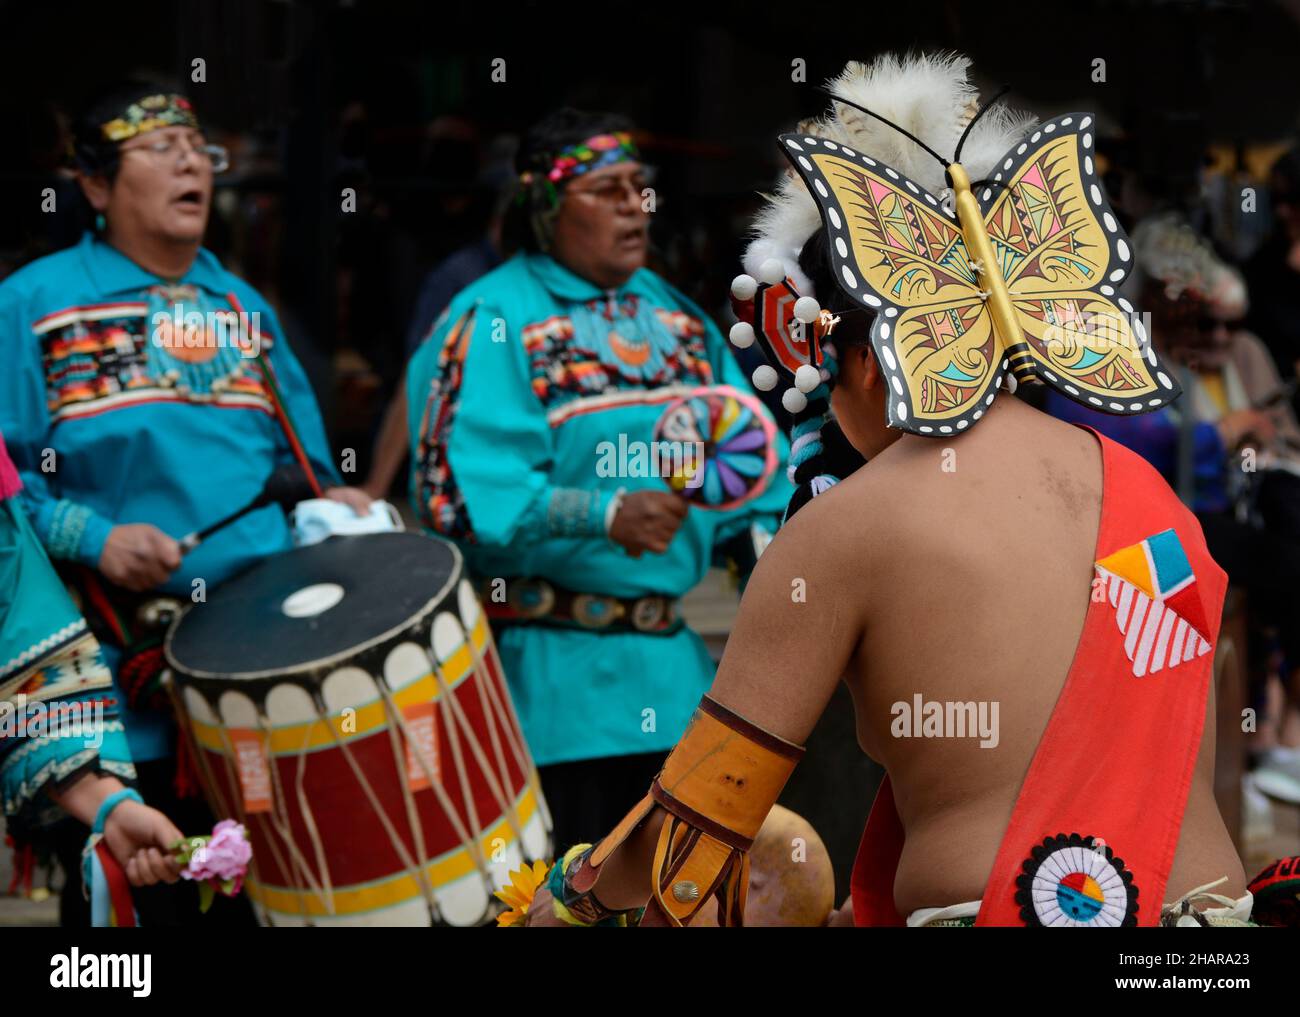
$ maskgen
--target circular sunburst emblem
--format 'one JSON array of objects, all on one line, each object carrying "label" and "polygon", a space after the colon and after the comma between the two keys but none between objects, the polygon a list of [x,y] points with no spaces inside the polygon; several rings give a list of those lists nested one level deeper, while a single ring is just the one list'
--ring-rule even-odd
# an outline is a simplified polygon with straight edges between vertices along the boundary
[{"label": "circular sunburst emblem", "polygon": [[668,404],[652,430],[659,460],[657,475],[666,480],[671,489],[699,508],[724,511],[734,508],[762,494],[777,466],[775,428],[758,399],[727,386],[703,386]]},{"label": "circular sunburst emblem", "polygon": [[1075,833],[1045,839],[1023,863],[1023,872],[1017,879],[1016,903],[1021,904],[1021,917],[1028,926],[1114,927],[1137,925],[1138,891],[1132,875],[1104,841]]}]

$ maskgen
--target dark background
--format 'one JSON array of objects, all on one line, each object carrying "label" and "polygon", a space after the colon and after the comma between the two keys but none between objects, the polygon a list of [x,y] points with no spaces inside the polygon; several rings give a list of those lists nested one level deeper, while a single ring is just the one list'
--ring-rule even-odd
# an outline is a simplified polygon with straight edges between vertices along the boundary
[{"label": "dark background", "polygon": [[[482,181],[495,138],[519,132],[560,103],[625,111],[646,131],[643,149],[659,169],[655,265],[709,309],[722,308],[757,194],[780,170],[773,135],[825,106],[812,88],[853,60],[890,50],[955,48],[971,56],[986,89],[1008,82],[1013,102],[1045,115],[1083,108],[1100,115],[1102,154],[1181,194],[1195,192],[1207,150],[1277,144],[1297,125],[1300,3],[1195,2],[955,3],[652,4],[302,2],[298,0],[191,0],[185,3],[5,3],[0,83],[4,159],[0,161],[0,273],[74,240],[89,219],[70,180],[62,180],[58,213],[41,213],[40,192],[54,180],[67,146],[60,117],[115,79],[140,76],[177,84],[190,93],[213,136],[233,148],[234,166],[222,176],[208,246],[274,301],[318,388],[336,446],[357,447],[363,474],[377,417],[403,366],[405,332],[421,277],[444,256],[477,236],[494,198]],[[357,212],[341,211],[341,190],[357,189]],[[206,83],[189,80],[195,57],[206,62]],[[790,80],[795,58],[806,60],[806,84]],[[506,60],[506,82],[490,80],[495,58]],[[1093,60],[1106,60],[1106,82],[1092,82]]]},{"label": "dark background", "polygon": [[[379,415],[402,370],[413,302],[423,275],[444,256],[479,236],[499,191],[502,142],[559,104],[625,112],[641,127],[644,155],[658,166],[654,266],[720,318],[758,194],[781,170],[774,135],[826,107],[814,88],[846,63],[888,51],[956,49],[971,56],[984,92],[1007,82],[1013,104],[1047,116],[1077,109],[1097,113],[1112,198],[1125,215],[1121,174],[1159,201],[1185,207],[1235,260],[1250,255],[1269,226],[1266,193],[1253,224],[1238,215],[1239,190],[1212,182],[1262,184],[1269,159],[1285,147],[1297,127],[1300,2],[1194,2],[961,3],[914,0],[899,3],[659,4],[301,2],[297,0],[192,0],[186,3],[0,4],[0,276],[32,258],[74,242],[90,218],[64,165],[67,113],[114,80],[142,76],[173,84],[190,94],[212,137],[232,148],[233,168],[221,178],[207,245],[273,301],[318,391],[335,448],[356,447],[364,476]],[[813,817],[838,858],[841,881],[875,784],[870,765],[853,747],[851,710],[833,710],[784,800]],[[41,189],[58,188],[58,212],[41,212]],[[357,190],[357,211],[340,210],[344,187]],[[195,57],[205,60],[206,82],[190,81]],[[806,82],[791,81],[794,59],[806,60]],[[506,82],[491,81],[495,58],[505,59]],[[1092,80],[1096,59],[1106,60],[1104,84]],[[825,788],[855,796],[827,804]]]}]

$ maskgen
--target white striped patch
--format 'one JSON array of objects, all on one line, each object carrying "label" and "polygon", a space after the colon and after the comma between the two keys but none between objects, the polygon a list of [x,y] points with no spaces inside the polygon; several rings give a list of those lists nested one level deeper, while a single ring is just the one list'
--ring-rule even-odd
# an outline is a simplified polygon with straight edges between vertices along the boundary
[{"label": "white striped patch", "polygon": [[1130,660],[1134,660],[1138,642],[1151,600],[1145,593],[1135,589],[1134,607],[1127,622],[1127,628],[1121,626],[1121,631],[1126,631],[1125,651]]},{"label": "white striped patch", "polygon": [[1154,601],[1128,581],[1099,568],[1100,575],[1106,583],[1108,601],[1115,610],[1117,627],[1125,637],[1124,647],[1126,655],[1133,664],[1133,675],[1143,677],[1204,655],[1212,649],[1212,644],[1160,600]]},{"label": "white striped patch", "polygon": [[1158,631],[1164,616],[1167,612],[1160,602],[1152,602],[1146,617],[1138,643],[1135,656],[1133,658],[1135,676],[1141,677],[1145,675],[1151,662],[1151,655]]},{"label": "white striped patch", "polygon": [[1170,661],[1175,663],[1180,660],[1186,635],[1190,629],[1186,621],[1180,618],[1175,629],[1173,637],[1168,652],[1168,657]]},{"label": "white striped patch", "polygon": [[1162,669],[1168,658],[1168,644],[1170,635],[1177,616],[1172,610],[1166,610],[1157,637],[1148,673],[1153,673]]}]

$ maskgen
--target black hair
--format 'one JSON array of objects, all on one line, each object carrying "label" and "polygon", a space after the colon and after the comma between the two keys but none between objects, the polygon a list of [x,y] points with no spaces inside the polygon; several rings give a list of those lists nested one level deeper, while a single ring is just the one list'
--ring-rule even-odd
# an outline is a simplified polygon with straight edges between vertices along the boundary
[{"label": "black hair", "polygon": [[1300,139],[1295,144],[1280,155],[1271,167],[1269,174],[1274,204],[1300,204]]},{"label": "black hair", "polygon": [[838,371],[838,360],[825,348],[828,341],[839,351],[868,343],[873,316],[841,289],[835,278],[825,230],[819,229],[804,243],[799,256],[799,267],[811,283],[820,306],[841,318],[828,340],[823,340],[824,366],[832,377],[809,395],[806,407],[793,415],[792,444],[807,434],[817,433],[806,448],[792,449],[792,460],[799,459],[792,475],[797,488],[786,509],[787,520],[805,504],[822,491],[848,476],[865,463],[865,458],[852,446],[829,414],[830,391]]},{"label": "black hair", "polygon": [[[599,134],[631,131],[634,127],[628,118],[618,113],[581,111],[570,107],[563,107],[552,112],[532,126],[523,137],[516,154],[515,162],[517,173],[531,172],[545,174],[561,150]],[[530,206],[536,197],[524,190],[508,212],[503,227],[503,242],[507,249],[521,248],[534,252],[541,249],[532,226],[531,217],[536,210]]]},{"label": "black hair", "polygon": [[72,120],[73,159],[75,167],[88,174],[105,176],[111,182],[116,175],[119,157],[119,143],[104,139],[102,126],[120,115],[125,108],[145,97],[160,94],[173,94],[176,90],[168,85],[141,80],[126,80],[98,92],[83,105]]},{"label": "black hair", "polygon": [[839,349],[863,345],[869,342],[869,334],[874,315],[846,293],[837,281],[830,257],[827,230],[819,228],[803,245],[798,260],[799,267],[812,284],[813,292],[821,307],[842,318],[832,334],[832,340]]}]

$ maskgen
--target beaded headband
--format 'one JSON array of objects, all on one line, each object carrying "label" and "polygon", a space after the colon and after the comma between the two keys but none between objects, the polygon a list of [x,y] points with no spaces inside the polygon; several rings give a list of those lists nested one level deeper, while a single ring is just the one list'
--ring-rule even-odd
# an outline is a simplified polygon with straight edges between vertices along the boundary
[{"label": "beaded headband", "polygon": [[593,170],[629,161],[639,161],[640,154],[628,132],[615,132],[597,135],[563,149],[552,159],[549,167],[544,171],[526,171],[520,175],[520,183],[526,187],[538,182],[544,182],[553,198],[556,186],[571,178],[583,175]]},{"label": "beaded headband", "polygon": [[138,135],[166,127],[181,126],[199,129],[199,121],[189,100],[182,95],[173,93],[149,95],[131,103],[115,118],[101,125],[103,139],[110,142],[122,142]]}]

